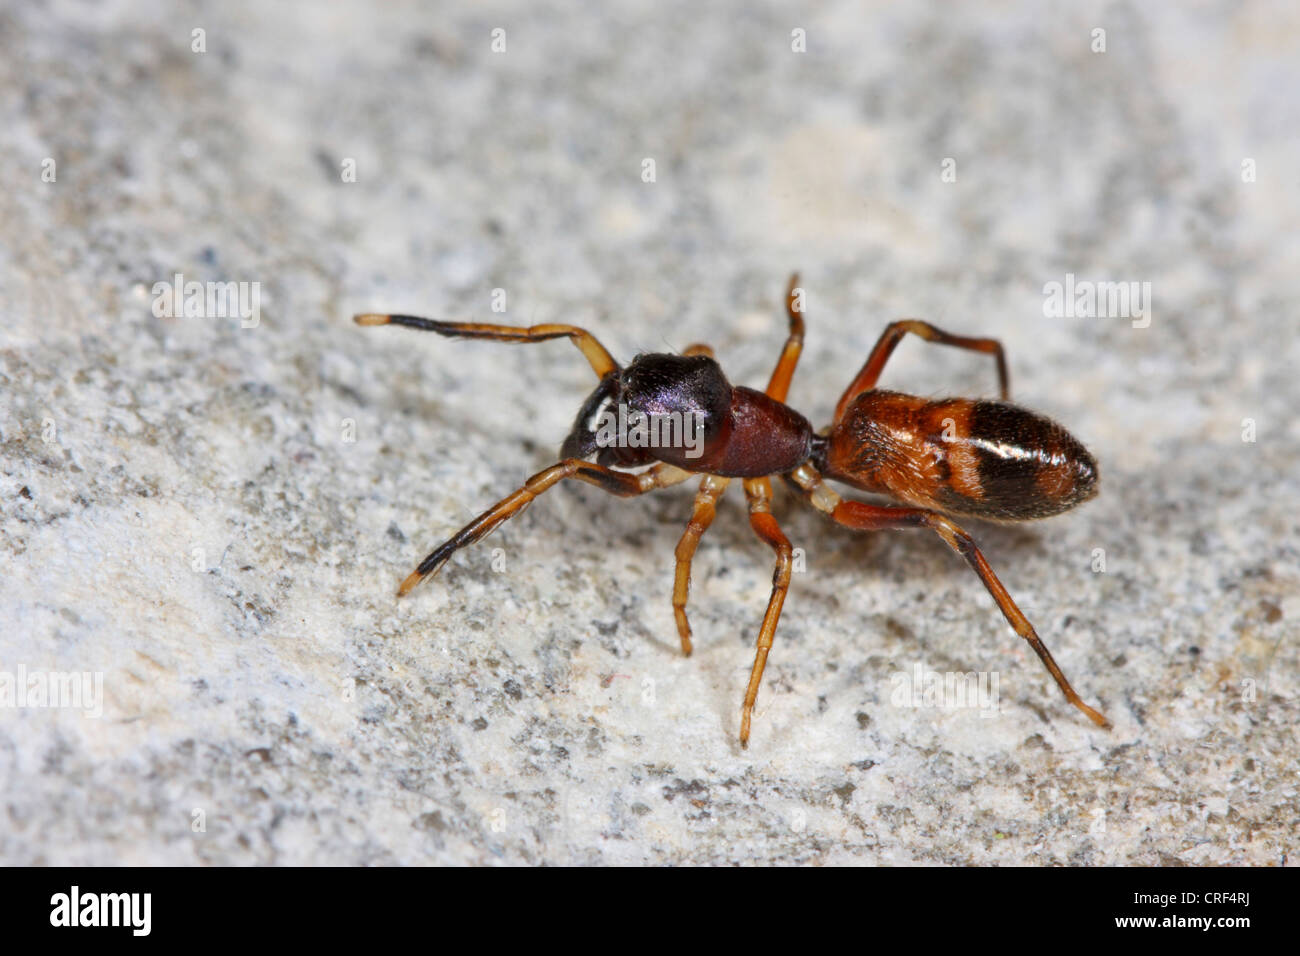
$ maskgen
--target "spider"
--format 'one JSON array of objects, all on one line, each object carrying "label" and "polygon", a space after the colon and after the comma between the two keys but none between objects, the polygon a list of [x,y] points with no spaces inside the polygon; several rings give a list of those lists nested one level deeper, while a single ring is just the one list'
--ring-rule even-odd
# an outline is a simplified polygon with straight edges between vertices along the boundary
[{"label": "spider", "polygon": [[[589,331],[565,323],[521,327],[437,320],[397,314],[360,314],[353,319],[362,326],[399,325],[455,337],[524,344],[568,337],[584,355],[600,382],[582,406],[560,451],[561,461],[537,473],[432,551],[400,585],[399,598],[437,572],[458,549],[478,541],[563,479],[577,479],[621,497],[632,497],[701,476],[690,519],[677,545],[672,605],[683,654],[692,652],[692,634],[686,611],[692,560],[701,537],[714,520],[717,503],[733,479],[741,479],[754,532],[776,553],[773,582],[743,703],[739,735],[742,747],[748,747],[753,710],[791,578],[793,548],[771,512],[771,478],[778,475],[819,511],[841,526],[861,531],[924,528],[935,532],[979,577],[1016,633],[1029,643],[1069,701],[1097,725],[1109,728],[1109,720],[1081,699],[969,535],[950,516],[966,516],[1003,522],[1049,518],[1096,496],[1098,471],[1091,454],[1059,424],[1010,402],[1006,360],[999,340],[952,335],[916,318],[891,322],[838,402],[831,425],[816,433],[805,417],[784,403],[805,339],[797,272],[787,287],[788,336],[765,392],[729,384],[709,345],[692,345],[681,354],[640,354],[621,367]],[[893,350],[907,333],[935,343],[992,355],[996,360],[1001,400],[927,399],[874,387]],[[827,479],[902,503],[885,506],[843,498],[827,484]],[[683,426],[616,433],[611,424],[633,419]]]}]

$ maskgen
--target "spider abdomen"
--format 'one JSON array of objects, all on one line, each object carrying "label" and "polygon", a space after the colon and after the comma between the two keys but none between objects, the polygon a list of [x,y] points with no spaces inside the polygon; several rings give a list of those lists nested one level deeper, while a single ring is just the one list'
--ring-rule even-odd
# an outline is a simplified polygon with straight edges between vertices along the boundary
[{"label": "spider abdomen", "polygon": [[1024,520],[1054,516],[1096,495],[1098,475],[1095,461],[1085,447],[1055,421],[1008,402],[952,398],[932,400],[885,390],[872,390],[859,395],[827,437],[824,447],[824,474],[866,491],[890,495],[919,507],[996,520]]}]

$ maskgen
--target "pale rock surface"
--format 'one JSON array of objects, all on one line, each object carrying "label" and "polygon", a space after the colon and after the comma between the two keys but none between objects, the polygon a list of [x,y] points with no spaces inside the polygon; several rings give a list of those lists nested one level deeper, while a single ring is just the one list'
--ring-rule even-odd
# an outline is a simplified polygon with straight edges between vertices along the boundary
[{"label": "pale rock surface", "polygon": [[[1300,13],[1288,2],[1151,10],[1129,3],[957,5],[541,4],[217,4],[60,2],[0,7],[0,123],[5,131],[0,256],[0,675],[74,671],[102,675],[102,715],[25,705],[0,707],[0,862],[77,864],[782,863],[1283,864],[1297,825],[1298,483]],[[762,386],[785,334],[780,294],[790,269],[803,270],[809,334],[790,400],[821,426],[888,319],[912,315],[1006,343],[1016,399],[1064,421],[1099,458],[1103,493],[1079,511],[1035,526],[971,528],[1080,691],[1116,721],[1107,734],[1073,711],[961,562],[930,536],[841,532],[778,488],[777,514],[805,560],[788,599],[747,752],[737,746],[740,702],[772,570],[734,486],[697,555],[691,607],[697,654],[681,658],[669,603],[673,549],[690,509],[692,485],[625,502],[587,486],[560,487],[400,603],[394,587],[436,543],[553,458],[592,377],[567,342],[515,348],[351,324],[352,312],[381,309],[512,322],[570,321],[590,325],[618,357],[710,341],[735,382]],[[991,394],[994,369],[981,357],[906,341],[881,384],[925,393]],[[900,707],[893,690],[917,663],[940,672],[990,671],[1000,682],[997,713]],[[260,319],[154,316],[154,286],[180,273],[188,280],[260,283]],[[1044,285],[1076,278],[1150,282],[1151,318],[1044,316]],[[494,288],[507,290],[507,313],[490,312]]]}]

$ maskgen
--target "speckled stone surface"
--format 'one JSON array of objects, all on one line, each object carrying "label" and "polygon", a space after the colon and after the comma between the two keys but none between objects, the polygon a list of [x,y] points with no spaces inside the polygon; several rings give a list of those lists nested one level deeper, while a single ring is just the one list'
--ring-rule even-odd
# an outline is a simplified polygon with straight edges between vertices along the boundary
[{"label": "speckled stone surface", "polygon": [[[0,214],[0,864],[366,864],[1282,864],[1295,859],[1300,595],[1297,304],[1300,300],[1300,18],[1293,4],[1198,5],[1158,13],[1130,3],[960,5],[479,4],[428,12],[413,4],[168,4],[137,1],[0,6],[0,126],[6,129]],[[1073,710],[964,565],[931,535],[838,531],[779,487],[775,511],[802,556],[764,682],[749,750],[738,747],[740,704],[771,579],[771,554],[750,530],[734,486],[697,555],[691,603],[697,653],[681,657],[669,602],[674,547],[690,510],[691,484],[626,502],[587,486],[560,486],[400,603],[394,587],[437,542],[552,460],[592,377],[568,343],[503,346],[352,324],[351,313],[377,309],[517,323],[568,321],[589,325],[618,357],[710,341],[734,382],[762,387],[785,334],[780,293],[792,268],[803,272],[809,337],[790,400],[820,426],[888,320],[909,315],[1006,343],[1015,399],[1065,422],[1099,459],[1103,493],[1076,512],[1036,525],[970,527],[1078,689],[1116,723],[1102,732]],[[983,357],[905,341],[881,384],[924,394],[992,394],[993,370]],[[1045,285],[1068,280],[1150,283],[1147,316],[1045,314]],[[179,273],[188,281],[258,283],[255,317],[156,314],[157,288]],[[993,707],[909,707],[899,693],[916,668],[997,679]],[[83,671],[102,682],[101,708],[40,706],[17,685]]]}]

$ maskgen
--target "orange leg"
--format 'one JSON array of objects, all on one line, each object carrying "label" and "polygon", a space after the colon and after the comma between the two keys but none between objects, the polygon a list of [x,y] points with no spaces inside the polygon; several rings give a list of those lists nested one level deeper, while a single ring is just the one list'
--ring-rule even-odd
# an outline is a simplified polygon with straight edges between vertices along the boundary
[{"label": "orange leg", "polygon": [[742,747],[747,747],[750,735],[752,713],[791,578],[793,548],[770,511],[771,489],[769,478],[744,480],[744,487],[749,506],[751,525],[760,538],[772,547],[776,554],[772,591],[757,640],[756,653],[742,709],[740,739]]},{"label": "orange leg", "polygon": [[[777,553],[772,591],[756,645],[756,653],[742,708],[740,739],[742,746],[747,748],[751,729],[752,714],[785,599],[790,585],[793,549],[770,510],[772,494],[769,478],[758,478],[743,481],[748,504],[752,529]],[[799,278],[797,271],[789,279],[786,295],[786,308],[789,324],[788,337],[766,390],[768,396],[779,401],[785,401],[802,349],[805,329],[802,313],[802,297],[796,298]]]},{"label": "orange leg", "polygon": [[[701,537],[711,524],[716,514],[716,504],[730,483],[730,479],[707,475],[701,481],[694,503],[691,517],[678,543],[675,553],[675,576],[672,603],[683,654],[688,657],[692,652],[691,630],[685,609],[688,601],[692,562]],[[702,355],[713,358],[714,350],[706,344],[693,344],[682,351],[685,356]]]},{"label": "orange leg", "polygon": [[874,387],[887,361],[903,336],[908,333],[915,334],[928,341],[994,355],[996,359],[1001,399],[1009,400],[1009,381],[1003,349],[999,341],[994,339],[961,337],[943,331],[924,321],[909,319],[892,322],[882,334],[859,373],[840,398],[835,411],[834,423],[838,423],[853,400]]},{"label": "orange leg", "polygon": [[766,390],[768,396],[782,402],[786,399],[791,382],[802,348],[804,336],[804,322],[802,316],[802,296],[796,302],[796,293],[799,277],[797,272],[790,276],[786,296],[786,307],[789,323],[789,332],[787,340]]},{"label": "orange leg", "polygon": [[813,505],[841,525],[858,530],[881,530],[915,528],[928,528],[934,531],[955,551],[962,556],[977,574],[1014,630],[1029,643],[1069,701],[1099,726],[1109,728],[1111,724],[1102,714],[1085,703],[1074,690],[1048,650],[995,574],[969,534],[950,519],[936,512],[915,508],[876,506],[862,502],[844,499],[825,485],[819,473],[809,464],[804,464],[785,477],[800,488]]},{"label": "orange leg", "polygon": [[716,504],[730,483],[730,479],[709,475],[702,479],[695,500],[690,520],[678,543],[675,554],[675,578],[672,603],[683,653],[688,656],[692,653],[691,631],[685,608],[688,600],[692,561],[700,539],[715,518]]},{"label": "orange leg", "polygon": [[434,332],[447,337],[477,338],[512,343],[529,343],[567,337],[582,351],[598,377],[602,378],[619,367],[606,349],[587,331],[575,326],[560,324],[547,324],[524,327],[438,320],[398,314],[371,314],[354,315],[354,322],[367,326],[393,324]]},{"label": "orange leg", "polygon": [[428,555],[399,587],[398,596],[407,594],[424,579],[436,573],[456,551],[485,537],[501,524],[521,511],[537,497],[565,478],[571,478],[586,482],[621,497],[629,497],[682,482],[690,477],[690,472],[662,463],[640,473],[622,472],[576,458],[571,458],[560,462],[530,477],[524,485],[480,515]]}]

